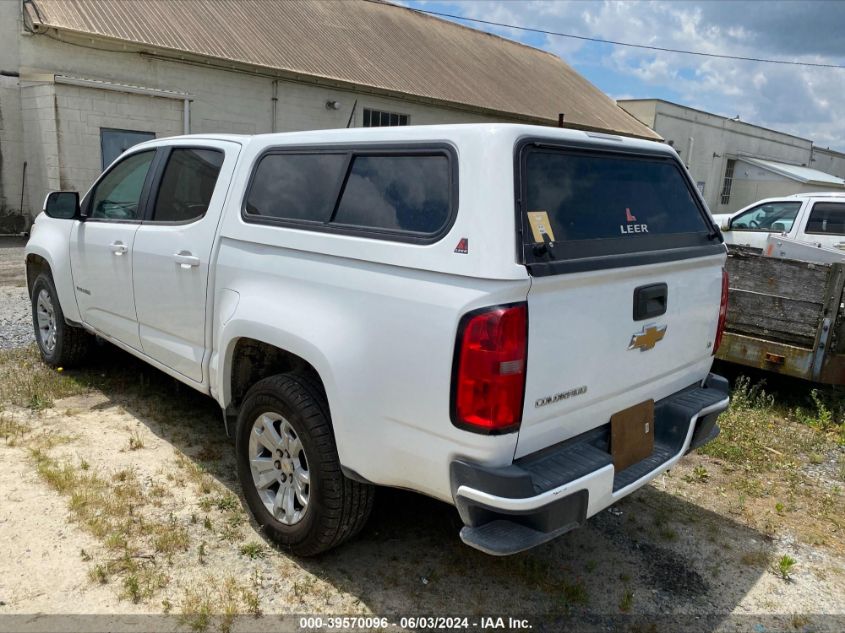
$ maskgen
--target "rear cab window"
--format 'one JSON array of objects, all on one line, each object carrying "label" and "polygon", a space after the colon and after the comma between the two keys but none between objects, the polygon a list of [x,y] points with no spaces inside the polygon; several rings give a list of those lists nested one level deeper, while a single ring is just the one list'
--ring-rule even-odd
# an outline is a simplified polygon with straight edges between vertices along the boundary
[{"label": "rear cab window", "polygon": [[457,160],[451,147],[440,145],[413,146],[405,148],[353,147],[291,149],[281,148],[268,151],[258,159],[245,197],[242,216],[246,222],[271,224],[398,241],[432,243],[444,236],[453,224],[457,209]]},{"label": "rear cab window", "polygon": [[571,271],[628,266],[714,254],[724,251],[719,235],[693,191],[690,181],[676,160],[664,154],[645,154],[554,145],[531,141],[522,143],[517,149],[519,250],[533,275],[540,275]]}]

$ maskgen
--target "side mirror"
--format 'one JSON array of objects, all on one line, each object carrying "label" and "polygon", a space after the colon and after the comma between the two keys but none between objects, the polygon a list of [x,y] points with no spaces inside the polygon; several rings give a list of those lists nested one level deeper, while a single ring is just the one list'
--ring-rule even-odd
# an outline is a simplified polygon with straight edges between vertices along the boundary
[{"label": "side mirror", "polygon": [[727,231],[731,230],[732,219],[728,218],[722,222],[722,226],[719,228],[723,231]]},{"label": "side mirror", "polygon": [[77,219],[81,217],[78,191],[55,191],[49,193],[46,197],[43,210],[48,217],[59,219]]}]

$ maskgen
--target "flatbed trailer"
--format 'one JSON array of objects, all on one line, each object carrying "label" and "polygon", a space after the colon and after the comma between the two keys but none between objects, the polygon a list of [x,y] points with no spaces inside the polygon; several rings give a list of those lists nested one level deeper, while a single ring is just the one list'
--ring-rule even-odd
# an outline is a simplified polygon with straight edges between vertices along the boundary
[{"label": "flatbed trailer", "polygon": [[722,360],[826,384],[845,384],[845,310],[843,306],[843,287],[845,283],[845,262],[810,262],[766,256],[758,250],[741,247],[730,247],[727,265],[730,284],[726,329],[716,357]]}]

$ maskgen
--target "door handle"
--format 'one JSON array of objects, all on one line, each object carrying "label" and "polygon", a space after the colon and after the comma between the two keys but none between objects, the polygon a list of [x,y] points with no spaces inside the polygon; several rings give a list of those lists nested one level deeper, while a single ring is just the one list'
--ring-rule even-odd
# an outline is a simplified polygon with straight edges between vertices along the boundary
[{"label": "door handle", "polygon": [[117,256],[121,256],[128,252],[128,247],[124,243],[119,241],[116,241],[110,244],[110,248],[112,253]]},{"label": "door handle", "polygon": [[174,254],[174,260],[181,268],[186,269],[199,266],[200,262],[199,258],[186,251],[181,251]]},{"label": "door handle", "polygon": [[840,243],[836,243],[835,246],[836,248],[841,250],[845,250],[845,242],[838,242]]}]

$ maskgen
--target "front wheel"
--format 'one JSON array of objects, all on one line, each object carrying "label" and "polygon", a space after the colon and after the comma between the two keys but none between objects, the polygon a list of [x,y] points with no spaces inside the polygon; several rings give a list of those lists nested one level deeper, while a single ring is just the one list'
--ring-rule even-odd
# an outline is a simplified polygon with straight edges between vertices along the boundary
[{"label": "front wheel", "polygon": [[239,477],[247,504],[259,524],[271,539],[299,556],[312,556],[333,548],[357,534],[363,527],[372,509],[374,487],[345,478],[341,471],[327,404],[321,390],[306,377],[295,372],[268,377],[258,382],[247,393],[238,418],[236,446]]},{"label": "front wheel", "polygon": [[71,326],[66,323],[52,279],[49,275],[42,273],[36,279],[33,285],[31,296],[33,321],[35,338],[44,362],[55,367],[76,365],[84,358],[90,347],[92,336],[80,328]]}]

